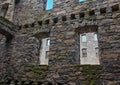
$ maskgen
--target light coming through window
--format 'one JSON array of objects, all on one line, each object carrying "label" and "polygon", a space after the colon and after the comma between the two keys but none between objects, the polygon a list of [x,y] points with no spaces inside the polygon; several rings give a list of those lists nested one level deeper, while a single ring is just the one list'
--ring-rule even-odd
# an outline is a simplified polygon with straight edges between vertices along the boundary
[{"label": "light coming through window", "polygon": [[87,39],[86,34],[83,34],[81,38],[82,40],[82,42],[87,42]]},{"label": "light coming through window", "polygon": [[79,2],[85,2],[87,0],[79,0]]},{"label": "light coming through window", "polygon": [[47,10],[49,10],[53,9],[53,0],[47,0],[46,9]]},{"label": "light coming through window", "polygon": [[96,32],[94,35],[94,40],[97,41],[98,41]]}]

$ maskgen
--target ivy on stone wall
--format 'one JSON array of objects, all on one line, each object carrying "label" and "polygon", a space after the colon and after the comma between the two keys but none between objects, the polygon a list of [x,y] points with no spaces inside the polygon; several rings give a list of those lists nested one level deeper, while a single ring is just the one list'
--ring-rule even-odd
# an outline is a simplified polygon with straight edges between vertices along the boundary
[{"label": "ivy on stone wall", "polygon": [[84,81],[83,82],[82,81],[83,85],[100,85],[100,76],[101,70],[101,66],[97,65],[99,66],[95,65],[84,65],[86,66],[82,66],[82,72],[84,77]]},{"label": "ivy on stone wall", "polygon": [[43,80],[47,74],[46,72],[48,71],[49,66],[43,65],[38,66],[40,65],[35,65],[31,66],[26,66],[27,69],[26,70],[28,78],[29,79],[33,79],[31,78],[35,79],[39,78],[37,79],[42,79]]}]

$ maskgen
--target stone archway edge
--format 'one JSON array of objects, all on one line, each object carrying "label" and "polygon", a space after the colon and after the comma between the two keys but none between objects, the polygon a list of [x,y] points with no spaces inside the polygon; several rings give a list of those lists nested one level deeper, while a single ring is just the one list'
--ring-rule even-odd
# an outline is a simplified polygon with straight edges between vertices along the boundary
[{"label": "stone archway edge", "polygon": [[14,35],[16,31],[15,27],[16,29],[16,27],[13,23],[3,17],[0,17],[0,33],[6,36],[6,37],[10,36],[14,36]]}]

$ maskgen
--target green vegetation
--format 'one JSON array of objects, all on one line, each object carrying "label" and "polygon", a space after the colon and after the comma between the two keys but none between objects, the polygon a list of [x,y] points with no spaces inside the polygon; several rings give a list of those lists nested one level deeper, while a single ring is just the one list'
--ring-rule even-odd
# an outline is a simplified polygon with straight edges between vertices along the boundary
[{"label": "green vegetation", "polygon": [[[70,69],[68,68],[72,68],[76,70],[77,71],[79,71],[83,74],[81,76],[83,77],[82,84],[83,85],[99,85],[99,80],[100,74],[102,70],[102,67],[99,65],[83,65],[76,64],[69,66],[65,66],[63,67]],[[39,79],[44,80],[47,75],[48,75],[48,71],[49,67],[52,67],[50,66],[44,66],[34,65],[32,66],[28,66],[28,68],[29,68],[27,72],[28,74],[28,78],[33,79],[31,78],[35,79]],[[60,59],[64,59],[63,58],[61,55]]]},{"label": "green vegetation", "polygon": [[65,56],[58,56],[57,59],[60,60],[64,60],[65,58]]},{"label": "green vegetation", "polygon": [[48,70],[49,66],[43,65],[38,66],[40,65],[32,65],[34,66],[30,66],[26,67],[28,68],[27,72],[28,76],[28,78],[33,78],[38,79],[36,78],[43,79],[45,78],[47,74],[46,73]]},{"label": "green vegetation", "polygon": [[84,77],[85,75],[85,81],[83,81],[83,85],[99,85],[99,75],[101,71],[101,66],[97,65],[99,66],[95,65],[84,65],[86,66],[82,66],[82,72]]},{"label": "green vegetation", "polygon": [[48,70],[48,66],[43,66],[35,65],[37,66],[33,66],[30,70],[35,73],[41,74],[42,70],[43,72]]},{"label": "green vegetation", "polygon": [[99,78],[101,71],[102,67],[99,65],[81,65],[78,64],[70,66],[73,67],[76,69],[82,68],[81,69],[84,80],[82,81],[82,85],[99,85]]}]

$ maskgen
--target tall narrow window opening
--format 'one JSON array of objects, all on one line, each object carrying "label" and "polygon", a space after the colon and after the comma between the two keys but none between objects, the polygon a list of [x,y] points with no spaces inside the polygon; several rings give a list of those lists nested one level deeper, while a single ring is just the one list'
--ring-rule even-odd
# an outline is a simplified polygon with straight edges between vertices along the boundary
[{"label": "tall narrow window opening", "polygon": [[85,2],[87,0],[79,0],[79,2]]},{"label": "tall narrow window opening", "polygon": [[86,34],[82,34],[81,40],[83,41],[81,42],[87,42],[87,39]]},{"label": "tall narrow window opening", "polygon": [[40,57],[40,65],[48,65],[48,64],[49,56],[48,58],[49,54],[50,43],[50,39],[48,38],[44,38],[41,40],[41,44]]},{"label": "tall narrow window opening", "polygon": [[47,10],[49,10],[53,9],[53,0],[47,0],[46,9]]},{"label": "tall narrow window opening", "polygon": [[82,57],[87,57],[87,48],[83,48],[82,51]]},{"label": "tall narrow window opening", "polygon": [[47,39],[46,46],[50,46],[50,39]]},{"label": "tall narrow window opening", "polygon": [[98,41],[97,34],[95,32],[94,36],[94,40],[97,41]]},{"label": "tall narrow window opening", "polygon": [[46,55],[45,58],[47,59],[49,55],[49,51],[46,51]]},{"label": "tall narrow window opening", "polygon": [[99,57],[99,50],[97,46],[95,49],[96,57]]}]

